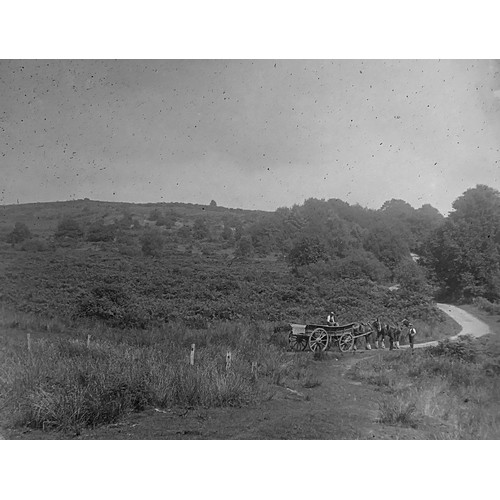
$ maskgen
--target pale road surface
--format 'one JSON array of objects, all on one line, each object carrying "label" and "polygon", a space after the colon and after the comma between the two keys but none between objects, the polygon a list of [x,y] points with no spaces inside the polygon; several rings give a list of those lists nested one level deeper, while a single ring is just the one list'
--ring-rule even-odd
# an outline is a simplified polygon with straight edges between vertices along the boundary
[{"label": "pale road surface", "polygon": [[[460,335],[470,335],[474,337],[480,337],[491,332],[487,324],[460,308],[449,304],[437,303],[437,307],[448,315],[458,323],[462,328],[458,335],[449,338],[451,339],[455,339]],[[415,348],[420,348],[438,345],[438,341],[429,341],[431,342],[419,343],[415,343]],[[410,346],[401,346],[401,348],[407,348]],[[417,333],[417,340],[418,338],[418,331]]]}]

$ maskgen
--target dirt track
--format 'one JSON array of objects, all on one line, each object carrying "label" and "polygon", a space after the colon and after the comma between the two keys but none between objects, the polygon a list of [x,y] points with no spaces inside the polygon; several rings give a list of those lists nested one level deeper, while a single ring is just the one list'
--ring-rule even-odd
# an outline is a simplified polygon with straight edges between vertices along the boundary
[{"label": "dirt track", "polygon": [[[447,314],[459,324],[462,328],[459,334],[449,338],[455,339],[460,335],[470,335],[474,337],[480,337],[491,332],[488,325],[471,314],[458,307],[449,304],[437,303],[437,307]],[[432,341],[428,342],[415,344],[415,348],[422,348],[437,345],[439,341]],[[408,348],[408,346],[401,346],[401,348]]]}]

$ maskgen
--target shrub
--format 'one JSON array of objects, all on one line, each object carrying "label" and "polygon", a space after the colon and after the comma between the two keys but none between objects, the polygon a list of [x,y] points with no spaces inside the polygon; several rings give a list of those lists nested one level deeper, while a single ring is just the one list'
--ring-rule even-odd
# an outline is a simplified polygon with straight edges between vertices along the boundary
[{"label": "shrub", "polygon": [[96,287],[88,294],[82,297],[77,304],[75,314],[75,318],[91,318],[101,320],[114,327],[127,328],[146,328],[150,322],[151,318],[147,311],[138,304],[136,299],[132,298],[131,294],[122,287],[118,285],[105,285]]},{"label": "shrub", "polygon": [[114,241],[116,234],[116,225],[105,225],[102,223],[98,223],[91,226],[88,231],[87,236],[87,241],[94,242],[99,242]]},{"label": "shrub", "polygon": [[47,242],[38,238],[33,238],[23,241],[19,248],[23,251],[32,252],[38,252],[47,251],[48,247]]},{"label": "shrub", "polygon": [[249,235],[243,235],[238,241],[236,248],[235,255],[239,257],[249,257],[253,255],[254,251],[252,241]]},{"label": "shrub", "polygon": [[500,303],[495,302],[491,302],[487,299],[483,297],[478,297],[473,300],[474,305],[492,315],[500,315]]},{"label": "shrub", "polygon": [[417,410],[416,405],[413,401],[408,401],[401,397],[397,397],[389,400],[384,400],[379,403],[379,415],[377,421],[386,424],[395,425],[399,424],[404,426],[415,427],[417,426],[416,411]]},{"label": "shrub", "polygon": [[209,235],[209,230],[206,221],[203,219],[199,218],[195,220],[193,227],[193,236],[197,239],[204,239],[208,237]]},{"label": "shrub", "polygon": [[327,260],[327,255],[325,246],[318,237],[312,237],[310,238],[302,238],[295,244],[289,253],[287,258],[290,265],[295,268],[315,263],[321,260]]},{"label": "shrub", "polygon": [[55,235],[56,238],[64,239],[62,238],[77,239],[83,237],[83,231],[77,221],[71,218],[65,218],[59,222]]},{"label": "shrub", "polygon": [[456,340],[445,339],[445,340],[439,342],[437,346],[433,346],[429,349],[430,355],[442,356],[467,362],[474,362],[477,356],[477,349],[473,339],[469,336],[461,336]]},{"label": "shrub", "polygon": [[32,235],[26,224],[20,222],[16,222],[14,228],[11,233],[7,234],[7,242],[14,244],[22,242],[32,237]]},{"label": "shrub", "polygon": [[143,254],[149,256],[158,257],[162,252],[164,244],[164,239],[162,235],[158,231],[152,230],[147,230],[141,239]]}]

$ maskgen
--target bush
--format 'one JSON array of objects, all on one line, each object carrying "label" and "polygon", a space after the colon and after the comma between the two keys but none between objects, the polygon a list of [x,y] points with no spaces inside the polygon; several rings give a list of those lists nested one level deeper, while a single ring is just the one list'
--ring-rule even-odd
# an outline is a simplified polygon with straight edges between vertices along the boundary
[{"label": "bush", "polygon": [[56,238],[61,239],[66,238],[73,239],[77,239],[83,237],[83,231],[77,221],[71,218],[65,218],[59,222],[55,235]]},{"label": "bush", "polygon": [[105,225],[102,223],[98,223],[91,226],[88,231],[87,236],[87,241],[94,242],[101,242],[114,241],[116,234],[116,227],[113,225]]},{"label": "bush", "polygon": [[473,304],[477,306],[478,308],[483,310],[489,314],[494,315],[500,315],[500,303],[495,302],[491,302],[487,299],[482,297],[478,297],[473,300]]},{"label": "bush", "polygon": [[162,235],[158,231],[152,230],[148,230],[141,239],[142,246],[142,250],[144,255],[156,257],[160,256],[162,252],[164,244],[164,239]]},{"label": "bush", "polygon": [[383,401],[379,403],[379,413],[378,422],[393,425],[399,424],[404,426],[415,427],[417,426],[416,413],[416,404],[412,401],[408,401],[401,397]]},{"label": "bush", "polygon": [[253,255],[254,251],[252,241],[249,235],[243,235],[238,241],[236,248],[235,255],[239,257],[249,257]]},{"label": "bush", "polygon": [[14,228],[11,233],[7,234],[7,242],[14,244],[22,242],[32,237],[32,235],[26,224],[20,222],[16,222]]},{"label": "bush", "polygon": [[33,238],[23,241],[19,248],[23,251],[32,252],[42,252],[48,250],[48,246],[46,241],[36,238]]},{"label": "bush", "polygon": [[477,356],[477,349],[473,339],[469,336],[460,336],[458,340],[454,340],[446,339],[439,342],[437,346],[432,346],[429,350],[430,354],[436,356],[442,356],[466,362],[474,362]]},{"label": "bush", "polygon": [[315,263],[322,260],[327,260],[327,253],[324,245],[318,237],[312,237],[310,238],[303,238],[296,242],[289,253],[287,259],[290,265],[295,268]]},{"label": "bush", "polygon": [[148,313],[129,292],[119,285],[102,285],[94,288],[91,293],[81,298],[76,307],[75,318],[89,318],[101,320],[111,326],[123,328],[146,328],[150,323],[151,319]]}]

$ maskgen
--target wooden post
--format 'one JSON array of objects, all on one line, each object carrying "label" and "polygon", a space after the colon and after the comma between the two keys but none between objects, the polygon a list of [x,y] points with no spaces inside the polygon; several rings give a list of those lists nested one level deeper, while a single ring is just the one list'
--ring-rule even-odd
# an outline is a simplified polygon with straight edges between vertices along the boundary
[{"label": "wooden post", "polygon": [[27,340],[28,352],[31,352],[31,334],[29,333],[27,333]]},{"label": "wooden post", "polygon": [[227,351],[226,358],[226,373],[231,368],[232,356],[230,351]]},{"label": "wooden post", "polygon": [[90,348],[90,344],[91,336],[92,335],[88,334],[87,339],[87,349],[89,349]]},{"label": "wooden post", "polygon": [[252,376],[255,378],[257,378],[257,362],[252,362],[251,369]]},{"label": "wooden post", "polygon": [[191,346],[190,359],[190,364],[193,365],[194,365],[195,355],[195,346],[194,342]]}]

